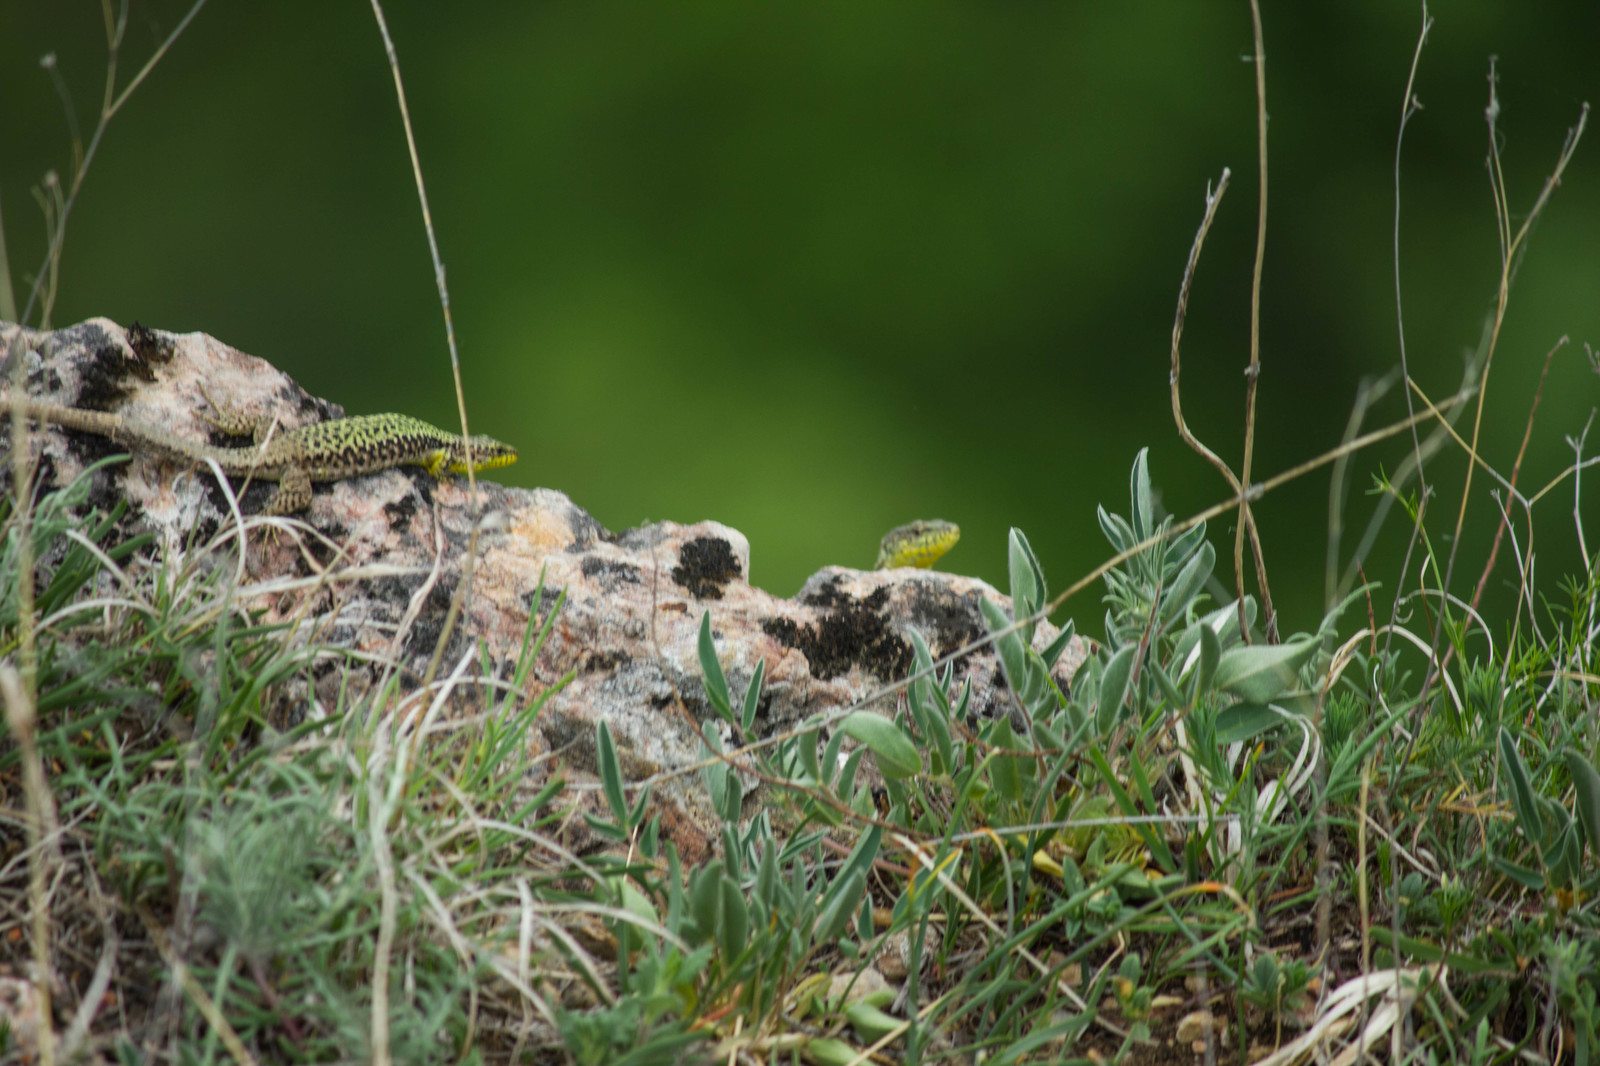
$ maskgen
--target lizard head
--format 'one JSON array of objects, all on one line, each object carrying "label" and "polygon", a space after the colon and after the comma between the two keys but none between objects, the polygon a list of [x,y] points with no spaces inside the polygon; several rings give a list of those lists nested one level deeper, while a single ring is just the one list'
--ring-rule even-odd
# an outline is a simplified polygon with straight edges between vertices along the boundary
[{"label": "lizard head", "polygon": [[883,537],[876,565],[878,569],[904,567],[929,568],[958,542],[961,531],[956,524],[938,519],[916,521],[892,530]]},{"label": "lizard head", "polygon": [[[517,449],[512,446],[484,435],[475,435],[470,438],[472,465],[474,473],[509,466],[517,460]],[[464,474],[468,471],[467,456],[467,442],[458,440],[450,445],[443,456],[443,468],[452,474]]]}]

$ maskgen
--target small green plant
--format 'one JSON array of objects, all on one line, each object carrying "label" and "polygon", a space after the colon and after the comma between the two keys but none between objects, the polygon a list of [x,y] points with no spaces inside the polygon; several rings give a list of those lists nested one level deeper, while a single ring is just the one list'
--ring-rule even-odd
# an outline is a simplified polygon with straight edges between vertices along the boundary
[{"label": "small green plant", "polygon": [[1600,857],[1600,775],[1589,761],[1573,751],[1565,754],[1564,765],[1576,795],[1576,819],[1562,804],[1536,790],[1532,774],[1520,754],[1512,732],[1501,725],[1497,734],[1501,765],[1500,785],[1516,816],[1517,827],[1533,849],[1539,865],[1537,869],[1506,856],[1497,856],[1494,863],[1501,872],[1527,887],[1551,891],[1568,890],[1583,877],[1585,844],[1591,856]]},{"label": "small green plant", "polygon": [[1243,983],[1239,992],[1246,1002],[1268,1013],[1275,1021],[1303,1015],[1309,1005],[1315,970],[1301,959],[1293,958],[1282,960],[1272,951],[1262,950],[1257,955],[1253,964],[1245,970]]},{"label": "small green plant", "polygon": [[1445,873],[1438,888],[1433,891],[1432,900],[1445,943],[1454,943],[1461,933],[1464,923],[1473,915],[1474,898],[1460,875]]},{"label": "small green plant", "polygon": [[1139,952],[1131,952],[1124,957],[1118,968],[1117,976],[1112,983],[1121,1016],[1142,1029],[1148,1035],[1148,1026],[1144,1024],[1149,1017],[1155,990],[1142,982],[1143,964]]},{"label": "small green plant", "polygon": [[1567,935],[1546,937],[1541,946],[1548,982],[1553,991],[1562,1016],[1571,1021],[1576,1042],[1573,1061],[1583,1064],[1593,1061],[1600,1032],[1600,1010],[1597,1006],[1597,988],[1600,984],[1600,948],[1594,938],[1580,938]]}]

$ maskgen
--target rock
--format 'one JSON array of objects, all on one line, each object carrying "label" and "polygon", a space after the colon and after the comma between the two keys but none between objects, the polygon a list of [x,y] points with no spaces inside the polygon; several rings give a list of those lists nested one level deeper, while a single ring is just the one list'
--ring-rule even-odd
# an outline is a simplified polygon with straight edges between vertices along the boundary
[{"label": "rock", "polygon": [[[902,931],[886,937],[881,951],[875,961],[877,968],[888,981],[897,983],[905,980],[910,975],[912,955],[912,939],[909,932]],[[930,946],[925,940],[920,958],[919,970],[926,966],[929,958]]]},{"label": "rock", "polygon": [[830,977],[826,997],[829,1003],[843,1005],[857,1003],[871,994],[896,991],[878,970],[869,966],[858,972],[849,972]]},{"label": "rock", "polygon": [[43,1003],[33,982],[10,976],[0,976],[0,1030],[10,1034],[5,1049],[18,1056],[18,1061],[33,1061],[39,1056],[39,1036],[42,1017]]},{"label": "rock", "polygon": [[[574,680],[548,701],[528,740],[543,775],[565,763],[593,781],[595,726],[609,722],[626,777],[634,781],[691,766],[700,759],[699,727],[722,729],[707,701],[696,651],[701,617],[710,612],[717,653],[737,699],[760,662],[766,678],[754,733],[762,737],[859,702],[905,675],[912,654],[907,632],[918,630],[938,657],[984,634],[978,603],[987,596],[1009,609],[1009,600],[980,580],[936,571],[823,568],[790,600],[748,585],[751,547],[742,533],[716,522],[659,523],[613,534],[559,491],[509,488],[479,480],[483,517],[470,597],[444,656],[441,677],[463,660],[476,672],[479,639],[498,679],[511,676],[542,574],[544,613],[564,591],[565,604],[533,671],[531,688],[546,690],[571,671]],[[318,638],[370,655],[397,657],[414,678],[425,671],[459,582],[473,522],[466,480],[435,482],[418,468],[404,468],[318,486],[306,519],[316,532],[250,539],[247,584],[328,571],[329,580],[253,597],[267,621],[318,616]],[[224,441],[205,420],[201,384],[222,404],[276,416],[285,428],[343,415],[341,406],[314,397],[269,364],[201,333],[176,334],[96,319],[50,333],[0,323],[0,351],[18,347],[31,398],[110,411],[201,440]],[[227,551],[235,519],[227,496],[210,471],[138,453],[133,461],[98,471],[89,500],[104,508],[124,497],[132,504],[123,532],[152,532],[160,551],[171,554],[213,542]],[[653,795],[666,834],[692,862],[716,848],[716,823],[697,772],[658,779]],[[63,486],[95,460],[127,450],[106,439],[52,427],[34,430],[40,482]],[[1008,713],[1013,705],[991,648],[962,655],[954,676],[972,682],[972,711],[980,717]],[[286,723],[327,712],[348,680],[331,671],[313,690],[288,688],[280,698]],[[1055,673],[1064,689],[1088,651],[1080,638],[1064,653]],[[259,510],[274,486],[252,483],[239,500],[246,517]],[[337,572],[383,564],[399,572],[350,581]],[[1042,623],[1033,638],[1041,649],[1058,631]],[[754,777],[747,777],[749,813],[760,801]],[[874,705],[889,714],[905,697],[890,695]]]},{"label": "rock", "polygon": [[1186,1015],[1177,1023],[1176,1038],[1180,1043],[1192,1044],[1203,1040],[1207,1028],[1215,1034],[1216,1028],[1214,1017],[1209,1010],[1197,1010]]}]

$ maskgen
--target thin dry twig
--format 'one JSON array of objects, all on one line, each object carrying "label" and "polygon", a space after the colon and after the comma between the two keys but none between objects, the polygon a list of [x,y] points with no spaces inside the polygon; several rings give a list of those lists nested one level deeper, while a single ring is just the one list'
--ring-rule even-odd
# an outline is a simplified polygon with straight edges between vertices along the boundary
[{"label": "thin dry twig", "polygon": [[1568,436],[1568,442],[1574,451],[1574,461],[1572,468],[1574,475],[1574,500],[1572,512],[1581,556],[1586,575],[1592,580],[1593,576],[1593,563],[1587,548],[1584,525],[1581,510],[1581,473],[1584,463],[1582,457],[1585,443],[1595,417],[1595,411],[1593,407],[1582,431],[1576,440]]},{"label": "thin dry twig", "polygon": [[[1509,477],[1509,488],[1514,493],[1531,434],[1536,414],[1540,404],[1543,390],[1554,355],[1570,341],[1564,334],[1546,355],[1541,374],[1529,411],[1522,440]],[[1477,583],[1471,603],[1474,608],[1478,607],[1496,562],[1498,553],[1508,526],[1508,519],[1504,515],[1497,529],[1485,567]]]},{"label": "thin dry twig", "polygon": [[84,152],[82,139],[75,108],[70,90],[60,72],[56,53],[49,53],[40,59],[40,67],[45,70],[62,105],[73,153],[73,166],[75,171],[82,166]]},{"label": "thin dry twig", "polygon": [[[1344,597],[1355,586],[1362,564],[1372,550],[1393,506],[1400,498],[1398,494],[1416,477],[1420,482],[1427,463],[1445,446],[1451,428],[1467,408],[1457,404],[1446,413],[1445,425],[1436,426],[1420,443],[1420,449],[1409,452],[1386,481],[1395,492],[1386,492],[1378,500],[1356,547],[1341,576],[1334,602]],[[1482,348],[1464,363],[1458,395],[1470,397],[1475,391],[1476,371]],[[1426,499],[1432,489],[1424,482],[1420,483],[1420,493]],[[1415,414],[1408,394],[1408,414]],[[1413,381],[1402,374],[1400,380]],[[1487,338],[1487,324],[1484,344]]]},{"label": "thin dry twig", "polygon": [[387,1066],[391,1062],[389,1019],[389,968],[398,915],[398,892],[388,837],[388,826],[404,775],[405,744],[392,745],[394,765],[390,764],[391,745],[388,730],[380,725],[376,730],[368,766],[368,826],[374,864],[380,889],[380,913],[371,980],[371,1062],[376,1066]]},{"label": "thin dry twig", "polygon": [[55,1036],[52,1019],[51,992],[55,982],[50,943],[51,926],[47,887],[49,848],[53,835],[50,831],[54,821],[50,814],[52,807],[34,732],[35,710],[28,684],[15,668],[7,665],[0,668],[0,697],[4,698],[6,725],[20,748],[27,815],[29,886],[28,894],[32,923],[33,970],[32,978],[39,1005],[38,1047],[41,1066],[53,1066],[55,1059]]},{"label": "thin dry twig", "polygon": [[[1264,37],[1259,0],[1251,0],[1255,52],[1254,57],[1257,97],[1259,187],[1257,239],[1252,281],[1250,362],[1246,372],[1246,423],[1240,481],[1247,486],[1251,481],[1256,417],[1256,401],[1260,370],[1260,305],[1267,223],[1268,189],[1267,121]],[[1267,642],[1278,642],[1277,619],[1270,592],[1261,541],[1248,498],[1241,494],[1234,549],[1234,565],[1238,594],[1238,614],[1242,640],[1248,644],[1250,639],[1245,610],[1243,575],[1243,546],[1247,532],[1250,540],[1261,598],[1263,624]]]},{"label": "thin dry twig", "polygon": [[9,264],[9,255],[6,244],[3,211],[0,211],[0,320],[19,322],[12,279]]},{"label": "thin dry twig", "polygon": [[38,271],[27,302],[18,321],[25,322],[39,299],[47,278],[51,279],[41,316],[40,327],[47,328],[55,297],[55,283],[67,222],[105,132],[111,120],[204,7],[206,0],[197,0],[190,9],[121,92],[116,92],[116,72],[128,19],[129,1],[122,0],[119,13],[113,14],[111,0],[102,0],[101,7],[106,32],[108,58],[100,118],[75,170],[72,183],[50,225],[50,239],[45,258]]},{"label": "thin dry twig", "polygon": [[[1240,500],[1244,494],[1242,483],[1225,461],[1195,436],[1188,426],[1182,411],[1180,383],[1181,373],[1181,339],[1186,320],[1188,299],[1201,250],[1230,179],[1230,170],[1224,167],[1214,191],[1208,184],[1205,213],[1191,248],[1182,279],[1173,328],[1169,377],[1170,396],[1175,424],[1181,439],[1216,468]],[[1236,577],[1241,610],[1243,605],[1243,576],[1236,563]]]},{"label": "thin dry twig", "polygon": [[241,1066],[255,1066],[256,1061],[226,1018],[177,953],[159,922],[143,902],[135,902],[134,909],[169,969],[210,1025],[218,1034],[223,1044]]},{"label": "thin dry twig", "polygon": [[[1512,234],[1509,208],[1500,161],[1497,122],[1499,111],[1494,60],[1491,56],[1489,75],[1489,102],[1485,112],[1489,145],[1488,163],[1501,253],[1501,267],[1496,305],[1477,386],[1476,406],[1470,443],[1460,442],[1469,457],[1456,519],[1443,574],[1439,576],[1439,590],[1448,598],[1459,549],[1474,473],[1479,463],[1481,422],[1490,371],[1509,298],[1510,281],[1529,234],[1574,153],[1586,124],[1590,105],[1583,103],[1578,123],[1569,129],[1555,166],[1519,230]],[[1431,690],[1435,682],[1450,683],[1438,651],[1448,626],[1441,623],[1433,627],[1427,670],[1411,713],[1414,722],[1396,764],[1401,767],[1409,766],[1421,734],[1414,721],[1429,707]],[[1391,864],[1390,891],[1398,898],[1400,885],[1399,864]],[[1399,942],[1399,911],[1391,915],[1391,935]],[[1531,524],[1531,501],[1521,500],[1526,511]],[[1423,396],[1415,381],[1408,378],[1411,389]],[[1448,599],[1441,603],[1441,613],[1448,610]],[[1508,496],[1517,495],[1507,482]],[[1511,665],[1507,657],[1505,671]]]},{"label": "thin dry twig", "polygon": [[[1395,193],[1394,198],[1393,250],[1395,296],[1400,364],[1402,373],[1409,380],[1401,282],[1399,229],[1401,216],[1400,170],[1404,133],[1411,119],[1423,106],[1413,91],[1422,53],[1433,24],[1424,0],[1422,7],[1422,23],[1405,89],[1401,117],[1396,140],[1393,172]],[[1425,494],[1427,489],[1422,470],[1423,458],[1421,444],[1413,427],[1413,456],[1417,466],[1417,474]],[[1406,395],[1408,414],[1414,414],[1409,394]]]},{"label": "thin dry twig", "polygon": [[91,855],[84,855],[80,865],[89,883],[91,906],[100,923],[102,939],[101,951],[94,973],[62,1042],[62,1057],[64,1061],[73,1061],[89,1034],[89,1030],[109,988],[121,943],[114,916],[115,905],[103,892]]},{"label": "thin dry twig", "polygon": [[[1348,495],[1349,457],[1345,456],[1335,462],[1330,475],[1328,540],[1325,561],[1325,610],[1332,608],[1342,597],[1339,579],[1339,562],[1345,505]],[[1369,409],[1385,395],[1399,377],[1401,368],[1396,367],[1378,379],[1362,378],[1341,440],[1348,440],[1357,435]],[[1359,556],[1352,560],[1359,564]]]},{"label": "thin dry twig", "polygon": [[481,504],[475,474],[469,425],[445,270],[439,251],[397,55],[380,0],[370,0],[391,70],[421,210],[441,306],[462,434],[465,441],[465,458],[469,487],[469,513],[472,525],[462,565],[462,574],[452,599],[433,654],[424,675],[424,684],[431,682],[440,665],[473,584],[474,567],[480,531]]},{"label": "thin dry twig", "polygon": [[1174,420],[1181,439],[1216,468],[1237,494],[1241,491],[1240,482],[1226,462],[1197,438],[1190,430],[1183,415],[1180,394],[1181,361],[1180,356],[1180,343],[1186,320],[1188,301],[1195,272],[1203,245],[1230,179],[1230,170],[1224,167],[1214,190],[1208,184],[1205,211],[1193,242],[1184,271],[1173,325],[1169,379],[1170,394]]},{"label": "thin dry twig", "polygon": [[[1495,58],[1491,57],[1489,75],[1489,102],[1485,110],[1489,148],[1488,164],[1501,250],[1501,267],[1491,336],[1480,376],[1469,453],[1478,455],[1483,411],[1486,400],[1488,379],[1508,303],[1511,280],[1525,248],[1525,242],[1569,163],[1586,126],[1589,109],[1588,102],[1583,103],[1578,123],[1568,131],[1556,163],[1533,206],[1515,233],[1511,232],[1511,217],[1501,164],[1497,124],[1500,107],[1496,89]],[[1457,557],[1476,464],[1468,463],[1442,586],[1448,592]],[[1424,680],[1418,706],[1423,707],[1436,672],[1431,670]],[[1440,626],[1435,635],[1435,652],[1443,630]]]},{"label": "thin dry twig", "polygon": [[1471,467],[1480,468],[1514,499],[1525,507],[1531,509],[1531,501],[1515,491],[1509,480],[1498,472],[1470,443],[1458,433],[1443,412],[1438,409],[1420,386],[1413,380],[1408,383],[1412,392],[1423,402],[1428,414],[1438,422],[1441,429],[1451,438],[1467,457]]},{"label": "thin dry twig", "polygon": [[[17,541],[18,586],[17,591],[18,658],[22,686],[31,706],[36,690],[36,673],[37,669],[34,570],[31,499],[33,478],[30,422],[22,406],[16,405],[11,410],[11,446],[13,512]],[[7,346],[6,364],[12,369],[12,395],[20,395],[25,376],[25,351],[24,330],[19,327],[13,333]]]}]

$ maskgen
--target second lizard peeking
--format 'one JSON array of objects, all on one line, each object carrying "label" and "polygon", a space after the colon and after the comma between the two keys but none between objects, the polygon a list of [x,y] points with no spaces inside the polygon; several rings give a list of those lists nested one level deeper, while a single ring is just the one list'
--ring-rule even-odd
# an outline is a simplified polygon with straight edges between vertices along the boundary
[{"label": "second lizard peeking", "polygon": [[[219,447],[181,437],[161,427],[129,420],[117,414],[0,397],[0,414],[8,415],[18,406],[28,418],[102,436],[119,443],[198,463],[214,460],[227,475],[273,481],[279,484],[263,511],[268,515],[284,515],[306,510],[312,501],[312,483],[336,481],[406,465],[423,466],[433,477],[467,472],[467,440],[406,415],[386,414],[351,417],[269,432],[271,420],[227,411],[205,396],[218,415],[202,417],[229,435],[254,437],[256,447]],[[471,437],[471,464],[474,472],[507,466],[517,460],[516,448],[485,436]]]},{"label": "second lizard peeking", "polygon": [[940,519],[916,521],[893,529],[882,537],[876,568],[880,569],[904,567],[929,568],[958,542],[961,531],[956,524]]}]

